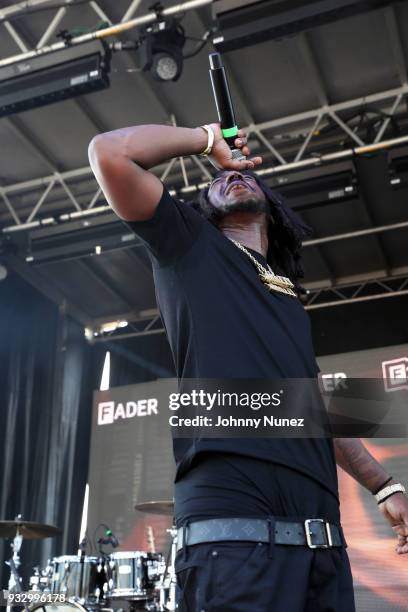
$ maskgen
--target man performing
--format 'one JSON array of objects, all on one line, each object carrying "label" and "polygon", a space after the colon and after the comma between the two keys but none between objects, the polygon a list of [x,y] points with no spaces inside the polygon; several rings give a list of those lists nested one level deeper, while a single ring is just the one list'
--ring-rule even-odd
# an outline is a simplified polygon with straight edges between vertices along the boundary
[{"label": "man performing", "polygon": [[[91,143],[89,153],[93,171],[111,207],[146,244],[152,262],[157,301],[171,347],[178,377],[225,379],[315,378],[318,373],[311,337],[309,320],[298,298],[300,277],[299,250],[308,230],[297,215],[252,172],[262,159],[234,160],[217,123],[193,129],[154,125],[125,128],[97,136]],[[175,489],[175,515],[179,530],[176,569],[180,593],[179,612],[353,612],[355,608],[351,573],[340,521],[336,463],[376,496],[378,507],[397,535],[396,552],[408,553],[408,502],[401,484],[395,482],[357,439],[201,439],[173,441],[177,466]],[[222,169],[193,206],[172,199],[160,181],[149,169],[176,156],[207,154]],[[235,143],[247,158],[249,153],[244,132],[240,131]]]}]

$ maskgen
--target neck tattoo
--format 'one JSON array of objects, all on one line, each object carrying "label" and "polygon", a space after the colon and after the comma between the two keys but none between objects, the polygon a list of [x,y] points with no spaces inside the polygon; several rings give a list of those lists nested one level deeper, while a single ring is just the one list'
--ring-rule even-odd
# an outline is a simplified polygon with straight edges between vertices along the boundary
[{"label": "neck tattoo", "polygon": [[276,275],[267,263],[267,269],[259,263],[255,257],[242,245],[238,242],[232,239],[230,239],[237,247],[247,255],[256,268],[261,281],[270,291],[274,291],[286,294],[297,298],[298,297],[294,290],[294,284],[286,277]]}]

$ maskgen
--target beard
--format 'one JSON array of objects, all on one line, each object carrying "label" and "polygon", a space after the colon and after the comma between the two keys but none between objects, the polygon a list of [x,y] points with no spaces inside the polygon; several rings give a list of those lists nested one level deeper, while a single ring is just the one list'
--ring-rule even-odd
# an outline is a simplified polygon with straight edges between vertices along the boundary
[{"label": "beard", "polygon": [[224,205],[213,208],[213,214],[216,219],[221,219],[230,214],[236,212],[266,213],[268,216],[271,212],[269,202],[266,200],[260,200],[255,197],[248,197],[247,199],[239,200],[225,203]]}]

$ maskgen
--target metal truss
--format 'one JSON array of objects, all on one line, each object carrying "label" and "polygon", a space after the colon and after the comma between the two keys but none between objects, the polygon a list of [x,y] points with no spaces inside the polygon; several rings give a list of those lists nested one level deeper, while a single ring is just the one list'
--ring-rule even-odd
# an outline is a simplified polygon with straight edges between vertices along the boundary
[{"label": "metal truss", "polygon": [[[39,41],[32,49],[28,48],[10,21],[10,18],[36,6],[49,4],[51,0],[29,0],[0,9],[0,22],[4,23],[7,31],[20,50],[20,54],[0,60],[0,67],[18,61],[26,60],[42,53],[59,50],[65,46],[65,42],[58,42],[48,46],[46,44],[54,33],[69,8],[74,9],[79,5],[73,0],[61,0],[66,6],[60,7],[51,19]],[[91,0],[87,3],[97,15],[109,24],[107,28],[74,37],[70,40],[70,45],[76,45],[97,38],[105,38],[153,21],[157,18],[157,13],[153,8],[148,14],[132,19],[132,17],[139,7],[141,0],[132,0],[129,4],[119,23],[113,24],[101,7],[95,0]],[[164,8],[160,13],[164,16],[171,15],[202,7],[212,3],[212,0],[189,0],[189,1]],[[54,8],[51,3],[50,9]]]},{"label": "metal truss", "polygon": [[[338,306],[342,306],[364,302],[408,295],[408,273],[384,278],[379,278],[324,287],[318,289],[308,290],[303,300],[305,310],[314,310]],[[135,338],[165,333],[157,308],[133,316],[128,313],[121,315],[117,320],[127,318],[128,326],[125,331],[118,326],[113,331],[103,332],[103,323],[96,324],[93,328],[88,328],[86,332],[87,338],[92,342],[102,342]]]},{"label": "metal truss", "polygon": [[[55,187],[62,187],[66,195],[66,218],[99,213],[106,210],[106,205],[95,207],[103,198],[100,188],[96,185],[91,168],[87,166],[64,172],[56,172],[39,178],[0,187],[0,197],[14,224],[5,228],[3,232],[28,229],[43,224],[57,223],[62,218],[47,217],[39,220],[38,215]],[[395,147],[408,143],[408,136],[387,140],[377,138],[384,135],[384,126],[390,114],[378,128],[374,141],[357,147],[325,154],[319,157],[311,156],[301,160],[318,124],[322,122],[324,116],[332,117],[337,116],[332,106],[308,112],[272,120],[261,124],[247,126],[247,131],[256,135],[264,144],[269,142],[262,132],[268,130],[272,126],[289,127],[296,123],[313,120],[312,128],[303,134],[302,141],[292,161],[283,163],[283,158],[275,165],[257,170],[257,174],[261,176],[280,175],[298,170],[313,168],[377,150]],[[181,169],[182,182],[179,191],[182,196],[199,190],[212,178],[212,168],[193,155],[188,167],[183,158],[173,159],[155,171],[162,180],[170,179],[174,183],[173,172],[178,165]],[[43,190],[26,219],[22,220],[17,209],[11,201],[12,195],[35,191],[39,189]],[[80,203],[69,186],[70,181],[74,182],[79,179],[89,180],[95,185],[92,197],[85,205]],[[391,111],[394,113],[408,90],[408,86],[370,96],[371,101],[391,101]],[[345,108],[358,108],[364,103],[363,98],[340,104]],[[340,127],[344,126],[344,133],[349,134],[350,128],[340,120]],[[201,177],[205,177],[205,182],[196,182],[197,169]],[[362,139],[352,132],[354,141]],[[174,125],[176,119],[172,116],[170,120]],[[195,177],[189,175],[194,171]],[[75,214],[70,214],[74,208]]]},{"label": "metal truss", "polygon": [[326,287],[314,291],[308,290],[305,301],[305,310],[313,310],[356,303],[402,296],[408,295],[408,274],[399,276],[367,280],[343,285]]},{"label": "metal truss", "polygon": [[155,335],[164,333],[164,328],[162,324],[158,309],[155,308],[150,310],[135,314],[133,313],[126,313],[115,318],[115,321],[109,322],[103,321],[97,322],[91,327],[85,328],[85,335],[90,342],[95,342],[108,341],[112,340]]},{"label": "metal truss", "polygon": [[[28,10],[43,5],[45,9],[47,4],[51,4],[50,11],[52,8],[52,3],[48,0],[30,0],[14,4],[0,9],[0,19],[9,35],[23,54],[29,53],[31,48],[24,42],[15,28],[10,21],[10,18],[23,13]],[[53,35],[69,9],[74,9],[78,7],[74,0],[64,0],[59,3],[67,5],[58,8],[50,20],[40,38],[34,46],[34,50],[41,50],[48,42]],[[141,0],[132,0],[129,4],[120,21],[122,23],[128,22],[133,16],[141,4]],[[88,5],[100,18],[110,24],[113,23],[95,0],[89,0]]]},{"label": "metal truss", "polygon": [[[314,55],[307,33],[301,33],[286,43],[295,45],[295,56],[301,70],[305,72],[316,96],[316,108],[305,112],[271,119],[261,123],[254,121],[244,93],[225,56],[224,60],[235,97],[241,109],[253,151],[265,152],[266,166],[256,172],[263,176],[277,176],[299,170],[307,170],[381,149],[396,147],[408,143],[408,136],[386,141],[385,135],[391,120],[401,112],[408,92],[407,69],[393,6],[384,8],[384,22],[389,34],[395,64],[401,84],[398,88],[335,104],[330,101],[318,60]],[[44,145],[34,138],[19,116],[5,119],[14,132],[49,169],[47,176],[0,187],[0,205],[13,223],[2,229],[5,234],[103,213],[109,209],[88,165],[64,172],[59,169]],[[309,287],[304,301],[306,310],[311,310],[408,295],[408,275],[383,276],[379,272],[376,278],[342,282],[338,279],[321,287]],[[8,18],[41,5],[52,4],[51,0],[28,0],[0,9],[0,36],[3,29],[15,44],[17,55],[0,60],[0,67],[24,58],[62,48],[64,43],[48,44],[66,14],[77,7],[75,0],[62,0],[60,8],[55,8],[39,39],[29,41]],[[87,327],[88,338],[95,343],[164,333],[157,308],[139,314],[127,313],[118,318],[128,321],[127,328],[106,326],[106,321],[92,321],[71,304],[70,313]],[[181,198],[200,189],[212,178],[213,168],[196,156],[173,159],[154,170],[163,181],[176,186]],[[88,4],[97,16],[108,24],[108,29],[97,31],[99,37],[115,35],[120,27],[132,28],[155,19],[155,12],[134,18],[142,0],[131,0],[117,25],[95,0],[89,0]],[[305,242],[305,247],[322,245],[326,243],[407,228],[408,220],[397,223],[323,237]],[[345,116],[361,108],[382,111],[383,115],[377,122],[375,134],[369,143],[358,129],[358,123],[346,120]],[[175,111],[153,84],[146,79],[144,84],[162,118],[176,126]],[[192,0],[164,9],[168,15],[191,9],[198,28],[205,33],[208,29],[196,9],[213,0]],[[98,132],[108,131],[111,127],[102,125],[88,100],[74,98],[73,103]],[[50,291],[39,271],[31,269],[19,271],[45,292]],[[318,135],[323,128],[334,123],[338,126],[339,134],[329,142]],[[49,297],[66,308],[65,297],[52,291]],[[31,195],[34,202],[28,206],[18,204],[18,197]],[[339,140],[346,137],[354,147],[339,151]],[[73,44],[80,44],[97,34],[93,33],[75,38]],[[118,56],[118,61],[128,68],[133,66],[131,58]],[[321,155],[310,154],[311,146],[316,151],[317,145],[325,152]],[[57,216],[52,216],[55,199],[59,199]],[[77,184],[86,185],[86,194],[79,194]],[[16,270],[23,262],[14,256]]]},{"label": "metal truss", "polygon": [[[384,9],[385,22],[393,41],[393,53],[402,87],[335,104],[330,104],[321,72],[305,33],[295,37],[299,58],[313,86],[320,106],[312,110],[259,123],[254,122],[243,93],[227,62],[230,79],[248,123],[245,129],[255,144],[254,149],[262,148],[266,150],[270,165],[257,171],[261,175],[279,175],[299,169],[310,168],[375,150],[373,147],[396,146],[408,141],[405,137],[384,142],[383,138],[391,119],[399,110],[408,91],[405,61],[392,7]],[[5,229],[10,232],[15,225],[23,229],[46,223],[54,223],[58,220],[49,216],[39,221],[39,213],[44,211],[56,188],[62,187],[66,197],[66,215],[71,212],[88,215],[93,208],[96,213],[105,209],[95,205],[103,199],[102,191],[96,186],[88,203],[82,204],[70,188],[68,182],[79,177],[93,182],[93,175],[89,166],[65,172],[58,171],[50,158],[44,154],[44,147],[34,141],[18,122],[9,119],[15,132],[29,142],[31,150],[50,166],[51,174],[37,179],[0,187],[0,200],[14,224]],[[29,0],[0,9],[0,30],[3,25],[21,53],[0,61],[2,66],[30,55],[60,48],[63,43],[46,46],[68,10],[73,10],[77,6],[73,0],[65,0],[64,5],[56,10],[38,41],[26,41],[11,22],[6,19],[28,9],[47,4],[49,0]],[[187,194],[203,187],[202,179],[210,180],[212,175],[209,168],[196,156],[191,156],[192,163],[185,165],[183,158],[172,160],[157,172],[162,180],[170,179],[174,185],[174,170],[181,169],[180,194]],[[351,139],[356,147],[345,151],[329,153],[319,157],[305,157],[310,144],[316,142],[316,133],[329,122],[335,122],[341,133]],[[372,142],[365,142],[354,126],[344,121],[340,113],[363,107],[367,109],[371,105],[379,105],[386,110],[385,115],[378,123],[377,130]],[[109,24],[109,29],[98,31],[98,37],[117,34],[117,28],[124,24],[130,28],[156,19],[154,12],[133,19],[141,0],[131,0],[118,25],[113,24],[111,19],[95,0],[86,3],[98,16]],[[43,189],[26,218],[22,220],[19,208],[10,201],[12,194],[33,191],[39,188]],[[210,3],[212,0],[192,0],[183,4],[177,4],[165,9],[164,13],[172,14],[185,10],[193,10]],[[82,101],[74,101],[86,117],[100,132],[109,129],[96,120],[91,107]],[[278,141],[275,137],[290,134],[296,148],[289,156],[283,151],[278,149]],[[145,82],[163,116],[169,117],[168,107],[151,84]],[[205,26],[196,10],[193,14],[199,27],[205,30]],[[78,37],[71,42],[79,44],[94,33]],[[174,113],[170,112],[170,122],[175,123]],[[197,183],[197,168],[200,172],[201,181]]]}]

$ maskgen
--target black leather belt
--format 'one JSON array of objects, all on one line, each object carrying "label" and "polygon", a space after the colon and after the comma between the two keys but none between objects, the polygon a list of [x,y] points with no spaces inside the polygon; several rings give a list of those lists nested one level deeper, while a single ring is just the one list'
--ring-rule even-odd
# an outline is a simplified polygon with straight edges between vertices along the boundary
[{"label": "black leather belt", "polygon": [[189,546],[202,543],[211,543],[225,541],[239,541],[269,543],[273,540],[274,544],[307,546],[311,548],[327,548],[347,546],[341,527],[330,523],[320,518],[307,519],[303,522],[296,522],[276,520],[272,517],[268,520],[249,518],[229,518],[215,519],[193,522],[179,529],[177,535],[177,550],[181,550],[185,546]]}]

